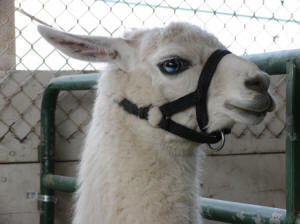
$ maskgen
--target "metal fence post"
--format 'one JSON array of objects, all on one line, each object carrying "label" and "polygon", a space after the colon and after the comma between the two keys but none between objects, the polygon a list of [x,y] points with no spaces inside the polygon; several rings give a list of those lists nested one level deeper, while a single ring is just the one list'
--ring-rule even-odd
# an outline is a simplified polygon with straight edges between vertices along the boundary
[{"label": "metal fence post", "polygon": [[287,127],[286,150],[286,207],[287,211],[286,224],[294,224],[297,216],[300,212],[300,135],[300,105],[299,107],[300,99],[300,70],[292,59],[287,64],[287,79],[286,102],[286,121]]},{"label": "metal fence post", "polygon": [[47,200],[47,198],[54,198],[55,191],[51,189],[44,186],[43,180],[47,174],[55,172],[55,117],[56,101],[58,96],[59,90],[52,88],[51,83],[46,89],[43,95],[41,114],[41,143],[39,147],[39,159],[41,164],[40,187],[40,195],[44,197],[45,200],[39,201],[40,217],[40,224],[54,224],[54,217],[55,205],[51,200]]}]

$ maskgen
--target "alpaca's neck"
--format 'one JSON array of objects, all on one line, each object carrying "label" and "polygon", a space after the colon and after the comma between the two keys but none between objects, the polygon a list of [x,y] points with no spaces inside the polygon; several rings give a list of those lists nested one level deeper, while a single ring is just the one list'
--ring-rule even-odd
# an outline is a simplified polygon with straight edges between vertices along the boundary
[{"label": "alpaca's neck", "polygon": [[86,214],[85,218],[97,224],[98,219],[102,219],[104,224],[122,223],[126,224],[133,223],[155,223],[159,224],[168,223],[179,224],[192,223],[195,197],[197,192],[196,175],[196,161],[194,145],[184,142],[177,142],[166,134],[163,130],[152,128],[147,122],[127,113],[107,96],[99,94],[95,108],[94,119],[89,133],[85,150],[83,154],[80,172],[81,190],[78,206],[93,206],[94,213],[88,213],[86,208],[80,210],[84,210]]}]

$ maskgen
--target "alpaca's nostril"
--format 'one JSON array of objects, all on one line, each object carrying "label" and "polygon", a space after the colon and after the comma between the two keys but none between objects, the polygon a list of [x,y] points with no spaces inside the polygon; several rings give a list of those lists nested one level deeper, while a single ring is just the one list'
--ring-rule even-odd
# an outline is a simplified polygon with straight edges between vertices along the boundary
[{"label": "alpaca's nostril", "polygon": [[246,87],[252,90],[259,91],[259,92],[263,91],[267,91],[269,87],[270,83],[270,81],[267,75],[257,75],[255,76],[250,78],[245,81],[244,83]]}]

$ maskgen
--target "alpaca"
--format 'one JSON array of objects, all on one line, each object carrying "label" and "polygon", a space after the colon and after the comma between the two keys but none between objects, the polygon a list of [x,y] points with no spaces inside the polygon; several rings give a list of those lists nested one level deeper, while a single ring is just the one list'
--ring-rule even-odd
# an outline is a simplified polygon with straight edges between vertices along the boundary
[{"label": "alpaca", "polygon": [[[201,150],[200,144],[178,136],[158,127],[162,115],[158,107],[192,92],[197,88],[197,83],[205,62],[215,49],[226,49],[215,37],[196,26],[187,23],[177,22],[162,28],[135,30],[125,33],[123,38],[95,37],[70,34],[45,27],[39,27],[39,31],[44,38],[64,53],[72,57],[93,62],[107,62],[108,64],[99,81],[92,119],[79,169],[79,186],[73,224],[182,224],[203,223],[200,213],[198,198],[201,159],[198,157]],[[252,63],[233,54],[228,54],[220,61],[212,78],[207,94],[207,106],[208,121],[205,127],[207,133],[230,128],[237,122],[248,124],[259,124],[267,113],[274,109],[274,101],[268,92],[269,82],[268,76]],[[194,105],[173,115],[172,120],[190,129],[200,132]],[[123,99],[127,99],[139,107],[151,106],[146,119],[141,119],[125,110],[120,104]]]}]

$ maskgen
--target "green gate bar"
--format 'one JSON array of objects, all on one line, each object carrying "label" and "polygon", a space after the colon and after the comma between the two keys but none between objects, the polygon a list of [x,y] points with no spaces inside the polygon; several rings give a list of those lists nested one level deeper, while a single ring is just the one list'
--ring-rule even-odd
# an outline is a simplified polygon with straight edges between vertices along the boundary
[{"label": "green gate bar", "polygon": [[[56,103],[58,95],[61,90],[86,90],[90,89],[95,88],[99,74],[83,74],[85,75],[67,76],[61,77],[53,79],[49,84],[45,90],[43,94],[41,110],[41,141],[39,147],[39,160],[41,165],[40,184],[40,194],[45,200],[39,200],[40,218],[40,224],[54,224],[54,215],[55,203],[45,199],[55,197],[54,191],[50,188],[46,187],[44,182],[48,183],[58,183],[47,175],[51,174],[55,174],[55,115]],[[67,178],[64,184],[60,181],[58,182],[62,185],[67,185],[68,181]]]},{"label": "green gate bar", "polygon": [[286,123],[287,127],[286,150],[286,194],[287,224],[291,224],[295,223],[296,216],[300,213],[300,135],[300,106],[296,103],[300,103],[300,67],[296,66],[296,62],[300,61],[297,59],[294,60],[290,60],[287,64],[287,79],[286,102]]},{"label": "green gate bar", "polygon": [[[201,214],[208,219],[212,219],[218,221],[233,223],[256,224],[266,224],[270,223],[283,224],[285,223],[286,214],[286,210],[282,209],[266,207],[267,206],[261,206],[242,203],[233,202],[207,198],[199,197],[202,205],[201,210]],[[53,190],[57,190],[71,193],[76,191],[76,178],[72,177],[65,177],[57,175],[48,174],[44,179],[44,185],[48,188]],[[300,218],[298,220],[300,223]]]},{"label": "green gate bar", "polygon": [[[287,106],[287,126],[286,159],[286,192],[287,196],[286,205],[287,210],[262,206],[239,203],[205,198],[200,198],[202,207],[201,211],[204,218],[231,223],[246,224],[293,224],[300,223],[300,218],[296,216],[300,213],[300,167],[300,163],[296,164],[296,160],[300,160],[300,144],[297,133],[300,126],[299,121],[296,116],[299,112],[296,101],[300,102],[297,98],[300,88],[296,74],[300,76],[300,50],[283,51],[245,56],[245,58],[255,63],[263,70],[272,75],[287,73],[287,95],[286,100]],[[52,80],[44,92],[42,101],[41,116],[41,142],[39,148],[39,158],[41,165],[40,194],[47,197],[54,197],[55,190],[70,192],[76,191],[76,178],[66,177],[55,175],[55,114],[56,102],[59,92],[65,90],[86,90],[95,88],[100,74],[95,74],[74,75],[59,77]],[[54,224],[54,208],[55,204],[46,200],[39,201],[40,213],[40,224]],[[299,87],[297,91],[297,84]]]}]

